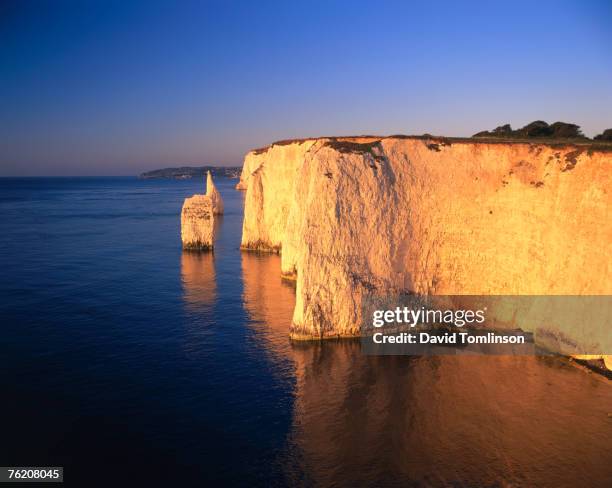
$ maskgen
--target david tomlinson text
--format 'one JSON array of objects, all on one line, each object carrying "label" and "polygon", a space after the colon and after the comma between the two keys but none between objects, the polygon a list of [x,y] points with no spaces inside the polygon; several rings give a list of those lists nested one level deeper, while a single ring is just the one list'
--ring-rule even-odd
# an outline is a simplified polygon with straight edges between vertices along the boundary
[{"label": "david tomlinson text", "polygon": [[405,332],[396,334],[386,335],[382,333],[377,333],[373,335],[373,342],[377,344],[476,344],[525,344],[525,337],[522,335],[503,335],[490,332],[483,334],[473,335],[467,332],[453,332],[441,334],[431,334],[426,332],[414,333],[408,333]]}]

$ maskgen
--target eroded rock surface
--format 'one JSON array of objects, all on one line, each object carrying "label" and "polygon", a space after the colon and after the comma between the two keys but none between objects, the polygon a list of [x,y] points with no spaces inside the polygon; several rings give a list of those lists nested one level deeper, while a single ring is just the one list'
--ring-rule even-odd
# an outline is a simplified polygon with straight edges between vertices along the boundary
[{"label": "eroded rock surface", "polygon": [[214,215],[221,215],[224,213],[224,209],[223,200],[220,194],[215,185],[210,170],[207,173],[207,186],[206,195],[210,198],[212,205]]},{"label": "eroded rock surface", "polygon": [[[297,141],[248,153],[241,181],[247,188],[242,244],[245,249],[282,250],[282,271],[297,280],[297,293],[291,333],[294,338],[320,338],[358,335],[362,321],[362,302],[365,296],[409,293],[447,295],[612,295],[612,262],[609,258],[612,240],[611,152],[587,146],[393,137],[388,138],[328,139]],[[610,349],[610,331],[585,328],[561,332],[571,340],[582,342],[595,339]]]},{"label": "eroded rock surface", "polygon": [[223,214],[223,200],[214,183],[210,171],[207,174],[207,190],[205,195],[198,194],[185,199],[182,209],[181,216],[181,236],[184,249],[203,250],[212,250],[214,245],[215,229],[215,215]]},{"label": "eroded rock surface", "polygon": [[181,237],[184,249],[201,250],[212,250],[214,242],[214,215],[212,202],[209,196],[203,195],[195,195],[186,199],[183,205],[181,215]]}]

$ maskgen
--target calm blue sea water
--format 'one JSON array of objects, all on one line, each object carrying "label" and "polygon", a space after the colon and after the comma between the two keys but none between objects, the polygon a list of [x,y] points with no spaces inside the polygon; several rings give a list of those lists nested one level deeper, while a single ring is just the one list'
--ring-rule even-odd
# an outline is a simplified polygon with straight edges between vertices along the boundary
[{"label": "calm blue sea water", "polygon": [[1,422],[0,465],[63,465],[68,486],[201,486],[220,483],[239,486],[301,485],[358,486],[612,486],[612,456],[609,443],[612,433],[612,389],[608,380],[585,372],[554,358],[363,357],[357,343],[291,344],[287,337],[295,291],[280,279],[279,256],[239,252],[243,194],[233,190],[235,180],[217,179],[226,204],[214,254],[182,253],[180,241],[180,210],[184,197],[203,191],[202,181],[145,181],[132,178],[38,178],[34,179],[0,179],[0,222]]}]

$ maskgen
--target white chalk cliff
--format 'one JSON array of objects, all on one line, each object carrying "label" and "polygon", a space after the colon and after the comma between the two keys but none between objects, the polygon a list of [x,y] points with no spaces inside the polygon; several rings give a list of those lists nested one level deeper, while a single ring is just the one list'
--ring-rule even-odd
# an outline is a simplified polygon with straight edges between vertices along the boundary
[{"label": "white chalk cliff", "polygon": [[214,215],[222,215],[224,212],[224,207],[222,198],[214,183],[212,176],[210,171],[207,171],[207,185],[206,196],[210,198],[212,205]]},{"label": "white chalk cliff", "polygon": [[208,250],[213,248],[214,238],[214,217],[211,200],[206,195],[195,195],[184,200],[181,215],[181,238],[184,249],[193,249]]},{"label": "white chalk cliff", "polygon": [[214,245],[215,229],[215,215],[223,214],[223,201],[221,196],[215,186],[210,171],[207,174],[207,189],[205,195],[197,194],[185,199],[182,209],[181,216],[181,236],[183,248],[187,249],[204,250],[212,250]]},{"label": "white chalk cliff", "polygon": [[[364,297],[375,295],[388,296],[403,294],[466,295],[612,295],[612,219],[612,153],[609,148],[599,146],[403,137],[316,139],[278,143],[247,154],[239,186],[246,188],[242,248],[282,252],[282,274],[297,279],[296,302],[290,334],[297,339],[355,336],[360,333]],[[584,344],[593,350],[612,351],[610,323],[555,331],[566,340]],[[511,324],[529,331],[530,323]]]}]

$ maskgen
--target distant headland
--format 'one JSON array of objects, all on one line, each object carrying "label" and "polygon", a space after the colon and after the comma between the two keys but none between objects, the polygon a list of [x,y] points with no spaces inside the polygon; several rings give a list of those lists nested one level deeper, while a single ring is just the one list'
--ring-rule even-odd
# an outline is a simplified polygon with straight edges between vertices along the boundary
[{"label": "distant headland", "polygon": [[218,177],[239,178],[242,168],[242,167],[202,166],[198,167],[182,166],[184,167],[167,168],[159,169],[145,172],[139,175],[139,178],[144,179],[188,179],[200,177],[204,177],[209,170],[213,176]]}]

